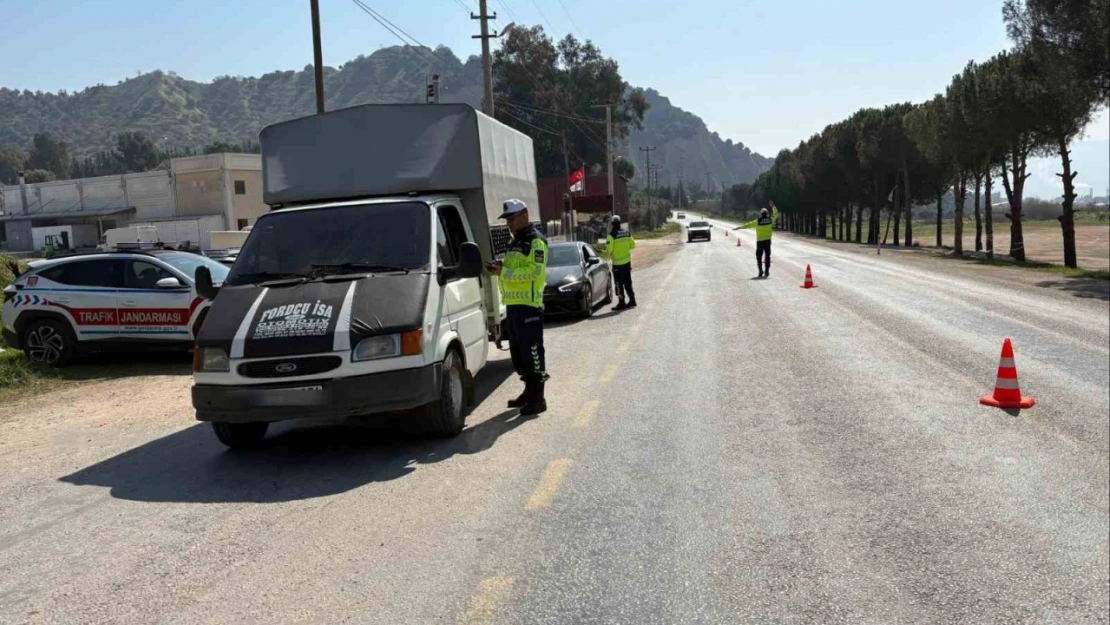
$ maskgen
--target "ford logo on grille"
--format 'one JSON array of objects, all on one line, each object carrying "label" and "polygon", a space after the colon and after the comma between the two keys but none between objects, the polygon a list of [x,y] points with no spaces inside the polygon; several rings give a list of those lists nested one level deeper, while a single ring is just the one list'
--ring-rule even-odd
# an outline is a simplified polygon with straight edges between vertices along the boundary
[{"label": "ford logo on grille", "polygon": [[297,364],[288,362],[286,363],[282,363],[275,366],[275,371],[279,373],[286,374],[295,372],[298,369]]}]

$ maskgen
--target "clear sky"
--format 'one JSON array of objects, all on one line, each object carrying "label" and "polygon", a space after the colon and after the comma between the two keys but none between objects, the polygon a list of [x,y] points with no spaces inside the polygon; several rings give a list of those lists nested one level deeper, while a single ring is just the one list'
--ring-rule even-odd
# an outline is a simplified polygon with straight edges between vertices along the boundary
[{"label": "clear sky", "polygon": [[[675,104],[702,117],[711,129],[771,157],[861,107],[925,99],[944,88],[969,59],[984,60],[1009,45],[1001,18],[1001,0],[936,0],[914,3],[884,0],[689,0],[685,2],[648,0],[489,0],[501,23],[539,24],[560,35],[570,32],[595,42],[605,54],[618,60],[624,77],[633,85],[656,88]],[[43,91],[74,90],[99,82],[110,84],[139,71],[172,70],[187,78],[205,81],[219,75],[256,75],[279,69],[298,69],[312,62],[308,0],[83,0],[0,0],[0,86]],[[477,23],[469,21],[463,5],[476,9],[478,0],[362,0],[426,45],[446,44],[462,58],[478,52]],[[400,42],[349,0],[320,0],[325,64],[335,66],[351,58]],[[1110,136],[1106,113],[1087,133],[1095,139]]]}]

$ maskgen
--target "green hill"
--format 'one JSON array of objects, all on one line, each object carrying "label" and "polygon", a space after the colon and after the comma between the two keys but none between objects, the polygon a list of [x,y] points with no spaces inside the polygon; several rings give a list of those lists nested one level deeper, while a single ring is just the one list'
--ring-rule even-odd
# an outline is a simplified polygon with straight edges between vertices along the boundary
[{"label": "green hill", "polygon": [[[207,84],[186,79],[169,72],[155,71],[109,85],[95,85],[75,93],[48,93],[0,89],[0,147],[29,148],[34,133],[46,131],[69,144],[70,154],[80,157],[115,147],[117,134],[131,130],[141,131],[163,148],[199,148],[216,140],[239,142],[256,139],[260,129],[268,124],[314,112],[313,77],[311,65],[299,71],[277,71],[258,77],[220,77]],[[638,146],[653,144],[674,180],[681,159],[686,179],[704,183],[708,171],[713,185],[749,182],[769,167],[770,160],[709,132],[699,117],[672,106],[667,99],[649,90],[650,109],[642,131],[635,131],[623,147],[627,157],[639,157]],[[336,68],[325,68],[325,92],[329,109],[379,102],[423,102],[425,81],[430,70],[426,51],[396,45],[352,60]],[[461,62],[447,47],[440,47],[434,52],[442,61],[435,66],[441,77],[441,101],[481,104],[481,69],[477,56]],[[660,176],[663,185],[670,178]]]}]

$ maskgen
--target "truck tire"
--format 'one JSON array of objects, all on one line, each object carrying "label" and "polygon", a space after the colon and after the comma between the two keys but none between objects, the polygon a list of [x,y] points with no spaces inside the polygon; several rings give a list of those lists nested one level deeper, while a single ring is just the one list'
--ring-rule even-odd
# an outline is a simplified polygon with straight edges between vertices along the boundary
[{"label": "truck tire", "polygon": [[76,337],[68,325],[55,319],[40,319],[30,322],[24,330],[21,339],[23,350],[29,361],[34,365],[50,367],[63,367],[71,362],[76,352]]},{"label": "truck tire", "polygon": [[465,423],[465,387],[466,373],[455,350],[449,350],[443,364],[440,394],[440,398],[425,407],[424,421],[428,435],[438,438],[450,438],[458,435],[463,430]]},{"label": "truck tire", "polygon": [[212,428],[218,440],[226,446],[232,449],[245,449],[258,447],[262,442],[268,429],[269,422],[232,423],[224,422],[211,422]]}]

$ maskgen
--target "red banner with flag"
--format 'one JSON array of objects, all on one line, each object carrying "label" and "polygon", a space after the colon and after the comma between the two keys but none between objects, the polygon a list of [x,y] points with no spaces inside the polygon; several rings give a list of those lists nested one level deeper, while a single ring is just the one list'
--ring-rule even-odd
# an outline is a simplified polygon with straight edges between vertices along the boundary
[{"label": "red banner with flag", "polygon": [[568,181],[569,183],[571,192],[580,192],[584,191],[584,185],[585,171],[583,167],[571,173]]}]

